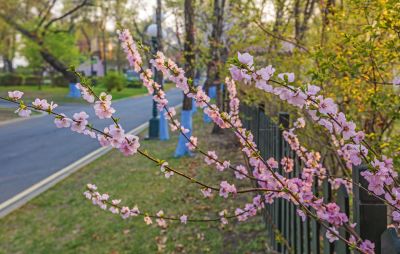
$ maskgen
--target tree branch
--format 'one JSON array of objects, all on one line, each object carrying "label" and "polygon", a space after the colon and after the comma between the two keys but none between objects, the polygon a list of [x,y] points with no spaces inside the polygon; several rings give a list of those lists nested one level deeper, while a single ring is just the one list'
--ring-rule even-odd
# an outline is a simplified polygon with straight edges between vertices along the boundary
[{"label": "tree branch", "polygon": [[42,35],[45,35],[46,32],[49,27],[55,22],[61,20],[70,15],[74,13],[86,5],[87,5],[88,1],[89,0],[82,0],[84,1],[80,4],[76,6],[72,9],[60,16],[51,20],[44,26],[44,31],[43,29]]}]

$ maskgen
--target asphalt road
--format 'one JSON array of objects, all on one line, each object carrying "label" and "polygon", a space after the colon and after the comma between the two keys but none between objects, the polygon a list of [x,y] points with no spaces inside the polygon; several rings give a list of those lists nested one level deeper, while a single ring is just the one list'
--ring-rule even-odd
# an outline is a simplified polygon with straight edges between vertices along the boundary
[{"label": "asphalt road", "polygon": [[[8,124],[0,126],[0,204],[24,190],[100,147],[97,141],[81,134],[75,133],[67,129],[59,129],[55,126],[53,117],[47,115],[42,117],[34,118],[23,121]],[[150,96],[144,96],[133,98],[125,99],[114,102],[113,106],[117,111],[115,116],[121,118],[120,122],[126,131],[133,129],[146,122],[151,118],[152,102]],[[94,126],[102,129],[113,122],[109,119],[100,120],[96,117],[92,106],[85,104],[69,104],[60,106],[55,110],[60,113],[64,113],[72,118],[72,114],[83,110],[90,115],[89,121],[94,124]],[[181,103],[182,99],[182,93],[175,88],[167,93],[167,98],[171,105],[177,105]]]}]

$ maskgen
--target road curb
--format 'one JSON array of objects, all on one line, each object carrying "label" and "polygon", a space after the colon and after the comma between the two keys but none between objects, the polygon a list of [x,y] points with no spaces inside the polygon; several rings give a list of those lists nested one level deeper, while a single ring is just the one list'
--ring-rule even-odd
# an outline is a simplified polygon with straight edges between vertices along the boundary
[{"label": "road curb", "polygon": [[[73,173],[77,171],[86,165],[100,157],[108,152],[113,148],[110,147],[102,147],[88,154],[64,168],[37,183],[4,202],[0,204],[0,218],[4,217],[13,211],[19,208],[25,204],[32,199],[36,197],[53,186]],[[137,135],[148,127],[149,123],[145,122],[127,133]]]}]

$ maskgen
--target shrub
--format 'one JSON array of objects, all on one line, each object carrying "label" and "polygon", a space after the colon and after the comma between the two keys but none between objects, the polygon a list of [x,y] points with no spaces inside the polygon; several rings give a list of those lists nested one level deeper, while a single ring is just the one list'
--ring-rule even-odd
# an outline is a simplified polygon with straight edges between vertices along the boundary
[{"label": "shrub", "polygon": [[128,83],[127,87],[132,88],[140,88],[142,86],[142,82],[139,80],[134,80],[126,82]]},{"label": "shrub", "polygon": [[121,74],[117,72],[109,72],[102,80],[101,82],[103,86],[107,89],[108,92],[110,92],[115,89],[118,91],[121,91],[124,87],[126,82],[125,77]]},{"label": "shrub", "polygon": [[1,75],[0,78],[0,85],[3,86],[19,86],[23,84],[23,79],[22,75],[17,74],[13,73],[6,73],[8,74]]},{"label": "shrub", "polygon": [[38,86],[42,84],[43,80],[44,79],[40,76],[27,76],[24,78],[24,82],[23,84],[27,86]]},{"label": "shrub", "polygon": [[52,79],[52,86],[64,87],[68,87],[69,83],[68,80],[67,80],[62,76],[53,76]]}]

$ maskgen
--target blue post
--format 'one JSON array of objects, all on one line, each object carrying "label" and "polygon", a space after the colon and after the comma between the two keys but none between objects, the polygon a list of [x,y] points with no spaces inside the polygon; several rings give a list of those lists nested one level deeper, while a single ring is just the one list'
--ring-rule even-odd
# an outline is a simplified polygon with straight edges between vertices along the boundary
[{"label": "blue post", "polygon": [[[181,157],[187,155],[191,156],[192,154],[187,147],[186,144],[189,141],[181,134],[180,134],[178,142],[175,153],[175,157]],[[184,128],[189,129],[189,132],[185,136],[190,137],[192,133],[192,110],[183,110],[181,113],[181,123]]]},{"label": "blue post", "polygon": [[160,118],[159,125],[160,123],[159,134],[160,140],[169,140],[169,135],[168,122],[165,116],[166,111],[164,108],[160,114]]},{"label": "blue post", "polygon": [[215,99],[216,97],[217,89],[216,91],[216,87],[215,85],[210,87],[209,88],[209,96],[211,99]]},{"label": "blue post", "polygon": [[76,83],[69,83],[69,92],[68,97],[77,98],[79,98],[81,95],[79,89],[76,88]]}]

